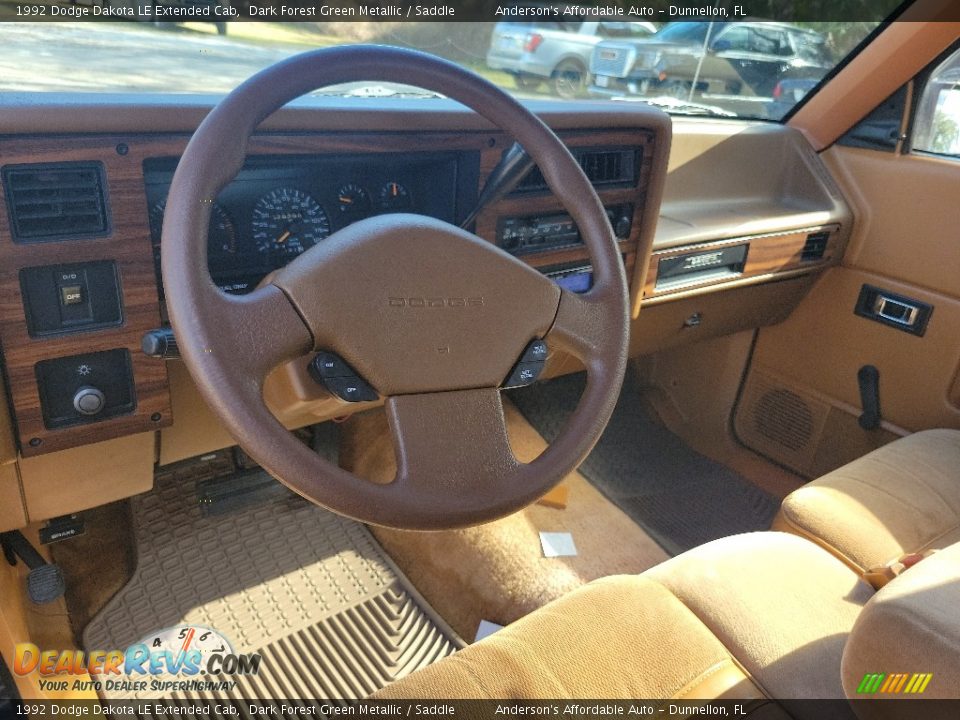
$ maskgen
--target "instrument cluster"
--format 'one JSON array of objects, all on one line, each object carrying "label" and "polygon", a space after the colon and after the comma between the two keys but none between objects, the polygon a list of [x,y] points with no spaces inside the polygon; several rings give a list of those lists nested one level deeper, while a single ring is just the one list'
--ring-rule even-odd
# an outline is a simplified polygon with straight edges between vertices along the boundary
[{"label": "instrument cluster", "polygon": [[[283,266],[345,226],[370,216],[398,212],[413,212],[455,223],[476,195],[476,180],[471,188],[463,180],[471,175],[472,162],[462,153],[425,153],[412,155],[390,155],[299,157],[253,157],[235,179],[222,191],[212,206],[208,236],[208,265],[214,281],[227,292],[244,293],[254,289],[266,274]],[[161,235],[167,195],[176,160],[165,159],[147,160],[144,173],[154,257],[159,279]]]}]

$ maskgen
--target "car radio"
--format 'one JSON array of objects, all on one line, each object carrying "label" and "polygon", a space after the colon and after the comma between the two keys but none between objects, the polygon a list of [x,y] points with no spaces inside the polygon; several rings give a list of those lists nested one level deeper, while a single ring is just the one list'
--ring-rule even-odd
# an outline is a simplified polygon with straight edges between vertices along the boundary
[{"label": "car radio", "polygon": [[[578,229],[571,217],[563,212],[554,214],[501,218],[497,226],[497,245],[513,255],[556,249],[584,244]],[[623,240],[629,237],[632,228],[633,204],[620,204],[607,207],[606,212],[618,239]]]}]

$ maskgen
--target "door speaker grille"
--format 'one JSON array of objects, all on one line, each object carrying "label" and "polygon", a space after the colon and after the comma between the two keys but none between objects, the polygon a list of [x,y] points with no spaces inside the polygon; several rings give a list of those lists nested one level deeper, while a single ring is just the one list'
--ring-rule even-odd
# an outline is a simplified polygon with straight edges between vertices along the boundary
[{"label": "door speaker grille", "polygon": [[734,417],[734,427],[738,438],[744,445],[761,454],[804,475],[808,476],[831,406],[754,367],[750,372]]},{"label": "door speaker grille", "polygon": [[796,393],[783,389],[775,389],[763,393],[758,400],[754,410],[754,425],[756,432],[768,439],[794,451],[802,451],[811,440],[814,422],[811,410],[805,401]]}]

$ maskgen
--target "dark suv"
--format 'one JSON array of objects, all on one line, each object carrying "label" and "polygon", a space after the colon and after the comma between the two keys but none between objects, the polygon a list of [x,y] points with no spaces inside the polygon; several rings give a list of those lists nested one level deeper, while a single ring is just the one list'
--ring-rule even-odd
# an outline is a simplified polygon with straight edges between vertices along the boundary
[{"label": "dark suv", "polygon": [[669,23],[652,38],[632,40],[620,39],[601,42],[594,48],[590,70],[593,77],[590,93],[597,96],[664,95],[686,100],[697,94],[750,97],[770,99],[778,82],[785,79],[820,80],[832,65],[824,37],[818,33],[783,23],[754,21],[722,22],[693,21]]}]

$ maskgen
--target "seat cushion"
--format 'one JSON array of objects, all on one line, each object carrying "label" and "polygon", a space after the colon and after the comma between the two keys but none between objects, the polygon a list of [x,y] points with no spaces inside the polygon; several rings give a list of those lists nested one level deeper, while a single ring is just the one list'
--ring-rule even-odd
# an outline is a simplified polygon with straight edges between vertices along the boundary
[{"label": "seat cushion", "polygon": [[785,499],[773,524],[773,529],[799,534],[825,547],[859,573],[883,564],[903,554],[944,547],[960,540],[960,431],[941,429],[919,432],[891,443],[798,489]]},{"label": "seat cushion", "polygon": [[795,536],[778,533],[754,533],[720,540],[687,552],[639,576],[621,576],[600,580],[580,588],[481,641],[384,689],[376,698],[661,698],[844,697],[839,672],[843,643],[860,609],[872,592],[849,568],[820,548]]},{"label": "seat cushion", "polygon": [[720,695],[734,688],[739,695],[762,697],[731,658],[729,653],[688,608],[656,581],[641,576],[615,576],[590,583],[549,604],[482,641],[385,688],[375,698],[404,698],[481,699],[701,697],[704,692]]},{"label": "seat cushion", "polygon": [[840,669],[844,645],[850,631],[873,590],[839,560],[805,539],[782,533],[751,533],[716,540],[650,569],[645,575],[659,582],[688,607],[726,647],[770,698],[844,698]]}]

